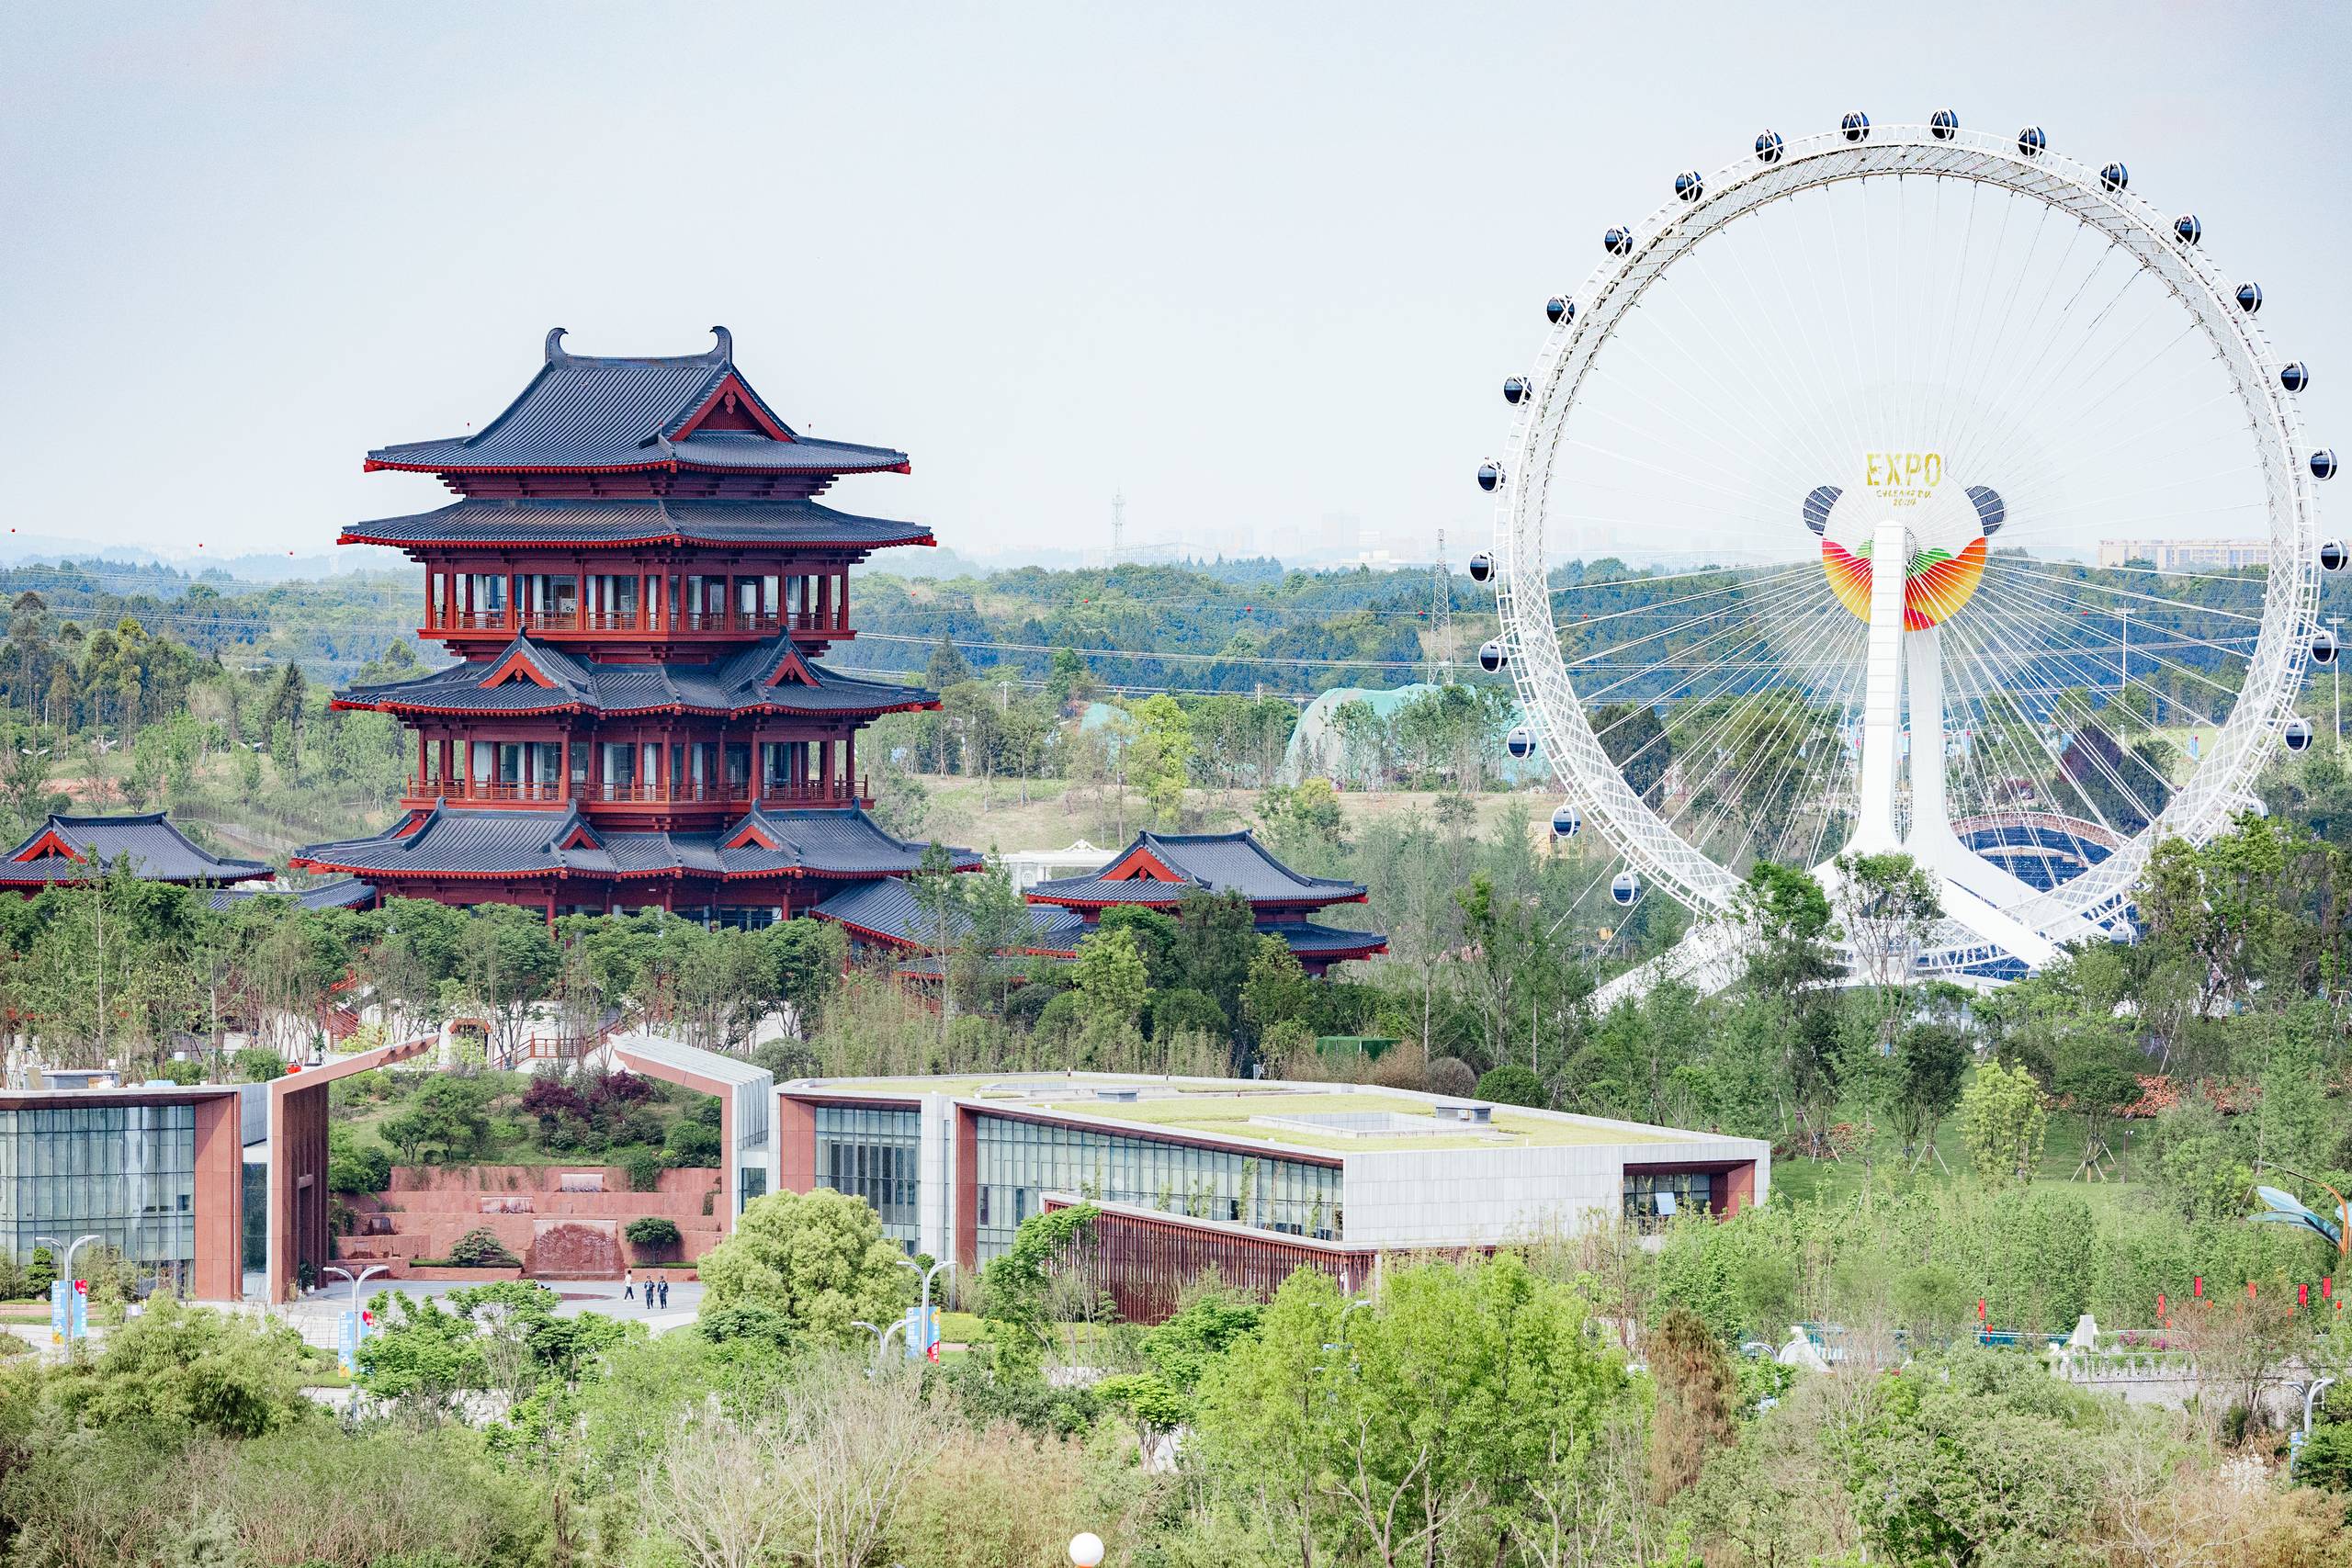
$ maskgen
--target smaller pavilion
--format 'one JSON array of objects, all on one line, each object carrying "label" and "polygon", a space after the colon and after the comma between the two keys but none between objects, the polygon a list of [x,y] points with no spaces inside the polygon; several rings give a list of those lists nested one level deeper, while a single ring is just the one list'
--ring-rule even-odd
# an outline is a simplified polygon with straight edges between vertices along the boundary
[{"label": "smaller pavilion", "polygon": [[1187,895],[1238,893],[1250,904],[1259,933],[1283,939],[1309,975],[1321,976],[1335,964],[1386,952],[1385,934],[1323,927],[1308,917],[1333,904],[1365,902],[1366,887],[1351,882],[1305,875],[1283,864],[1247,830],[1230,833],[1182,835],[1142,832],[1109,863],[1090,874],[1037,882],[1023,894],[1030,903],[1076,913],[1080,924],[1065,931],[1067,945],[1039,950],[1074,954],[1078,940],[1098,925],[1103,909],[1114,907],[1148,908],[1181,919],[1181,907]]},{"label": "smaller pavilion", "polygon": [[273,877],[273,868],[263,863],[214,856],[187,838],[161,811],[136,815],[96,816],[54,814],[0,861],[0,889],[30,895],[51,886],[84,885],[102,879],[118,861],[126,861],[132,874],[141,880],[193,886],[220,887]]}]

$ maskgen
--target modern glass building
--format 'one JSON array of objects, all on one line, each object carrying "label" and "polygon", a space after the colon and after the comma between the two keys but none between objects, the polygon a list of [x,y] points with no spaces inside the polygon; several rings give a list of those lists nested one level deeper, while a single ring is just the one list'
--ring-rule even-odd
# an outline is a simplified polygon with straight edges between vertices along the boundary
[{"label": "modern glass building", "polygon": [[66,1244],[89,1235],[172,1291],[184,1292],[193,1286],[196,1252],[196,1105],[187,1102],[58,1105],[0,1111],[0,1248],[22,1261],[50,1236]]},{"label": "modern glass building", "polygon": [[967,1275],[1005,1252],[1023,1222],[1052,1207],[1089,1201],[1103,1208],[1105,1287],[1132,1316],[1160,1313],[1184,1281],[1211,1268],[1244,1289],[1269,1290],[1296,1266],[1327,1267],[1351,1283],[1379,1253],[1488,1247],[1603,1221],[1654,1230],[1664,1213],[1731,1213],[1766,1197],[1770,1147],[1761,1142],[1351,1085],[1077,1075],[1009,1075],[993,1077],[800,1080],[778,1087],[775,1145],[779,1185],[793,1191],[830,1189],[863,1197],[879,1214],[885,1235],[910,1252],[955,1260]]},{"label": "modern glass building", "polygon": [[911,1256],[920,1241],[917,1190],[922,1128],[921,1110],[888,1107],[821,1106],[816,1109],[817,1186],[864,1198],[879,1214],[885,1235],[901,1244]]}]

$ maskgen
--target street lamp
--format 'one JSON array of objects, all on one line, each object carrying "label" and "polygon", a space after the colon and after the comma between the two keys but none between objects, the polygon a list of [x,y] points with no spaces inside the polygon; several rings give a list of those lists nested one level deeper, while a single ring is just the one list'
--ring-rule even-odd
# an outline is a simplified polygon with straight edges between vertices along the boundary
[{"label": "street lamp", "polygon": [[351,1287],[351,1310],[356,1313],[359,1308],[359,1289],[366,1280],[379,1273],[390,1274],[390,1267],[386,1265],[372,1265],[365,1268],[356,1275],[342,1266],[330,1266],[321,1270],[322,1274],[338,1274],[349,1280]]},{"label": "street lamp", "polygon": [[883,1363],[888,1342],[890,1336],[902,1330],[905,1326],[904,1320],[895,1321],[886,1328],[865,1320],[854,1320],[854,1325],[875,1334],[876,1338],[876,1348],[875,1359],[875,1367],[877,1371]]},{"label": "street lamp", "polygon": [[1099,1537],[1091,1532],[1081,1532],[1071,1539],[1068,1550],[1068,1556],[1076,1568],[1098,1568],[1104,1555],[1104,1545]]},{"label": "street lamp", "polygon": [[[61,1281],[68,1292],[65,1311],[67,1314],[64,1338],[79,1337],[74,1323],[73,1303],[74,1262],[83,1247],[103,1239],[97,1234],[87,1234],[77,1238],[69,1245],[54,1236],[36,1235],[36,1245],[47,1245],[54,1251],[62,1247],[62,1256],[52,1280],[52,1289]],[[56,1341],[53,1328],[52,1342]]]},{"label": "street lamp", "polygon": [[34,1238],[37,1245],[46,1245],[54,1249],[63,1247],[63,1255],[57,1267],[56,1276],[71,1281],[74,1278],[73,1264],[82,1247],[103,1239],[98,1234],[89,1234],[78,1237],[69,1245],[55,1236],[38,1235]]},{"label": "street lamp", "polygon": [[[930,1310],[933,1279],[943,1268],[952,1268],[952,1259],[941,1259],[933,1262],[928,1269],[923,1269],[911,1259],[902,1257],[895,1260],[900,1265],[920,1272],[922,1279],[921,1304],[919,1319],[923,1333],[927,1336],[931,1334],[933,1322]],[[924,1350],[931,1348],[927,1342]]]}]

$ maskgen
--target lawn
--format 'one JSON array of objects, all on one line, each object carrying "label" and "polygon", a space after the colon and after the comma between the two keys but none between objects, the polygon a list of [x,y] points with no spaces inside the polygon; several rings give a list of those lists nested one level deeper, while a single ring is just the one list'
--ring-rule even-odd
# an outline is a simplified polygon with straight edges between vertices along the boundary
[{"label": "lawn", "polygon": [[[1902,1154],[1893,1134],[1881,1127],[1869,1161],[1859,1152],[1838,1160],[1790,1157],[1774,1160],[1770,1186],[1778,1201],[1835,1200],[1860,1196],[1874,1163],[1879,1172],[1902,1169]],[[2080,1179],[2075,1175],[2083,1156],[2084,1126],[2080,1117],[2054,1113],[2050,1122],[2036,1181],[2069,1183],[2086,1191],[2120,1197],[2142,1190],[2141,1181],[2116,1179],[2124,1174],[2123,1162],[2134,1159],[2131,1145],[2145,1130],[2132,1127],[2134,1137],[2123,1135],[2130,1123],[2114,1124],[2108,1139],[2120,1159],[2104,1163],[2111,1179]],[[1933,1143],[1942,1163],[1930,1159],[1919,1171],[1918,1180],[1947,1181],[1971,1169],[1956,1113],[1940,1122]]]}]

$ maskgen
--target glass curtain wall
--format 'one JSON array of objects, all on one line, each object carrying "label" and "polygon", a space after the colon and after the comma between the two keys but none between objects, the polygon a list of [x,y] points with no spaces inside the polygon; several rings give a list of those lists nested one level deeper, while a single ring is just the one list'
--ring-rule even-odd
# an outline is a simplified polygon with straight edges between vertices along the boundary
[{"label": "glass curtain wall", "polygon": [[883,1234],[912,1254],[919,1245],[918,1190],[921,1146],[921,1111],[911,1109],[820,1106],[815,1109],[816,1179],[818,1185],[863,1198],[881,1215]]},{"label": "glass curtain wall", "polygon": [[1021,1223],[1040,1211],[1044,1192],[1061,1191],[1199,1218],[1244,1224],[1267,1230],[1331,1241],[1343,1234],[1341,1168],[1275,1157],[1125,1136],[1100,1131],[983,1115],[978,1121],[978,1254],[983,1263],[1007,1250]]},{"label": "glass curtain wall", "polygon": [[93,1233],[146,1273],[157,1274],[166,1287],[184,1293],[194,1282],[195,1107],[184,1105],[58,1107],[0,1111],[0,1246],[20,1260],[28,1260],[41,1235],[71,1240]]}]

